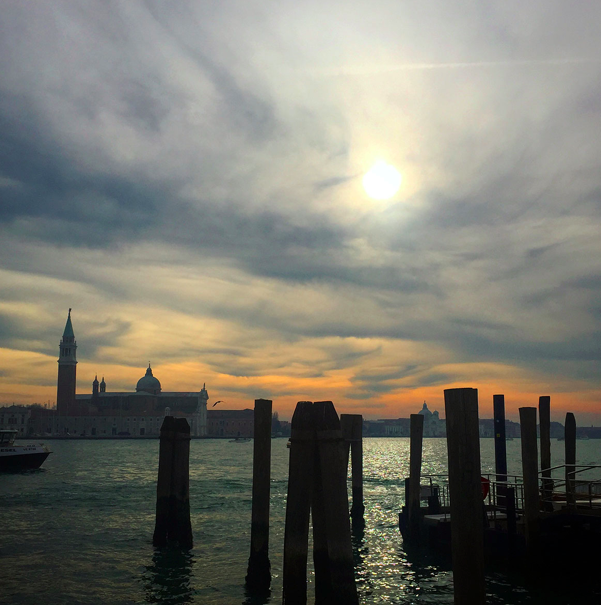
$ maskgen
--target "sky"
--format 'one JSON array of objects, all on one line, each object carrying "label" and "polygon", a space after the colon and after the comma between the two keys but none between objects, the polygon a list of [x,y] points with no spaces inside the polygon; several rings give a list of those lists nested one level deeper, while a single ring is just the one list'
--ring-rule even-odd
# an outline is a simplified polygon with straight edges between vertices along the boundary
[{"label": "sky", "polygon": [[[444,388],[478,387],[481,417],[492,417],[492,394],[505,393],[508,417],[516,420],[519,406],[537,406],[539,395],[550,395],[553,421],[573,410],[578,424],[601,424],[601,39],[601,3],[584,0],[515,2],[371,0],[284,0],[51,2],[4,0],[0,32],[0,404],[56,401],[57,350],[70,306],[78,348],[78,393],[88,393],[95,375],[106,377],[107,391],[132,391],[150,362],[165,391],[196,391],[206,383],[210,399],[229,409],[251,407],[255,397],[271,398],[281,418],[289,418],[298,400],[332,400],[339,412],[396,419],[419,411],[424,400],[444,418]],[[396,167],[403,176],[401,189],[388,201],[372,200],[362,188],[362,176],[380,159]]]}]

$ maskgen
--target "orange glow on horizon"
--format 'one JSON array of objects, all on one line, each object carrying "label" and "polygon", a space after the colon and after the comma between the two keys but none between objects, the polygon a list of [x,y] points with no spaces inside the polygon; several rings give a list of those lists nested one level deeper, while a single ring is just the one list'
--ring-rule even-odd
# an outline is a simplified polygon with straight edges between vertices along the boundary
[{"label": "orange glow on horizon", "polygon": [[[344,395],[353,390],[352,371],[339,369],[321,377],[302,377],[290,375],[234,376],[212,372],[198,361],[166,364],[152,364],[154,374],[160,381],[164,391],[198,391],[206,381],[210,398],[209,404],[220,399],[224,401],[223,408],[235,409],[252,408],[254,398],[265,397],[274,399],[274,408],[282,419],[290,419],[297,402],[301,400],[332,400],[339,413],[362,413],[366,419],[407,417],[420,410],[424,400],[431,411],[437,410],[444,419],[444,389],[470,386],[479,389],[480,418],[492,418],[492,396],[501,392],[505,397],[507,417],[515,421],[518,417],[518,408],[525,406],[537,407],[539,395],[551,395],[552,420],[562,422],[567,411],[589,415],[599,414],[599,393],[594,389],[571,388],[566,383],[559,392],[534,378],[507,366],[496,367],[498,376],[493,381],[484,379],[471,381],[459,380],[443,385],[408,388],[366,399],[351,399]],[[5,375],[0,377],[1,405],[56,402],[56,358],[38,353],[0,349],[0,363],[5,370]],[[84,361],[78,363],[78,394],[91,392],[91,384],[96,374],[107,381],[107,391],[134,391],[137,382],[144,374],[145,369],[114,364],[108,365]],[[476,364],[453,367],[455,371],[476,376],[492,372],[492,368]],[[37,377],[35,381],[28,380],[33,375]]]}]

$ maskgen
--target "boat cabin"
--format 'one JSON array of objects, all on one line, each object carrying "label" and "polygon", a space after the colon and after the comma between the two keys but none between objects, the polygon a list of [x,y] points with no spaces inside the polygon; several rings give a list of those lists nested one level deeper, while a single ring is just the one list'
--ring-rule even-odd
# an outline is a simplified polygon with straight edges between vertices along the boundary
[{"label": "boat cabin", "polygon": [[0,446],[8,446],[13,445],[15,437],[18,431],[13,429],[4,429],[0,431]]}]

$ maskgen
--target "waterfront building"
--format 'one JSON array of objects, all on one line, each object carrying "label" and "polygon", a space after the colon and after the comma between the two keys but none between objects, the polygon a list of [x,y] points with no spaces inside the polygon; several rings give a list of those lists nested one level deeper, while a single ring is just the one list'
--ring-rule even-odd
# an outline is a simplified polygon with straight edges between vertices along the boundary
[{"label": "waterfront building", "polygon": [[[101,383],[94,379],[91,393],[76,395],[76,401],[80,416],[95,415],[128,418],[130,433],[139,436],[159,434],[156,427],[148,424],[147,418],[162,417],[165,409],[170,409],[171,415],[186,417],[190,423],[192,436],[206,436],[208,394],[205,384],[199,392],[179,392],[163,391],[160,381],[155,377],[149,363],[144,376],[138,380],[135,391],[117,392],[107,391],[104,376]],[[123,431],[128,432],[126,426]]]},{"label": "waterfront building", "polygon": [[[364,421],[364,436],[397,437],[410,437],[410,418],[397,418],[395,419],[381,419],[369,421],[369,420]],[[437,411],[431,412],[428,408],[426,402],[424,402],[422,408],[418,413],[424,417],[424,437],[442,437],[446,436],[446,421],[439,418],[439,414]]]},{"label": "waterfront building", "polygon": [[150,363],[144,375],[138,380],[135,390],[114,392],[107,391],[107,384],[103,376],[101,382],[95,377],[89,393],[76,394],[76,344],[70,309],[59,349],[57,391],[57,408],[55,414],[41,413],[36,415],[30,432],[84,436],[157,436],[160,432],[160,427],[167,408],[173,416],[187,417],[193,436],[207,436],[207,404],[209,397],[205,385],[197,392],[163,391],[160,381],[154,376]]},{"label": "waterfront building", "polygon": [[28,407],[17,405],[10,405],[12,406],[0,407],[0,429],[10,429],[17,430],[19,435],[22,436],[27,434],[29,430],[29,423],[31,415],[31,411]]},{"label": "waterfront building", "polygon": [[253,437],[254,431],[254,409],[245,409],[243,410],[211,410],[208,412],[207,425],[207,430],[208,436],[219,437],[242,437],[246,438]]},{"label": "waterfront building", "polygon": [[442,437],[446,436],[446,421],[440,419],[438,410],[433,412],[429,410],[425,401],[424,402],[422,408],[417,414],[424,416],[424,437]]}]

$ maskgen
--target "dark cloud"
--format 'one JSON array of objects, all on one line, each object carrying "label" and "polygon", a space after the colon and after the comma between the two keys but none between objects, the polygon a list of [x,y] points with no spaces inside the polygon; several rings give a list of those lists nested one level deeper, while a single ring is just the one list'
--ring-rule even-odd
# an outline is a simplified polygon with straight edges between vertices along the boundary
[{"label": "dark cloud", "polygon": [[0,314],[0,346],[5,347],[9,347],[15,337],[20,335],[23,326],[22,322],[18,321],[11,317],[4,314]]},{"label": "dark cloud", "polygon": [[328,189],[342,184],[347,182],[352,179],[357,177],[359,175],[354,175],[352,176],[337,176],[328,178],[318,182],[314,183],[314,189],[317,191]]}]

